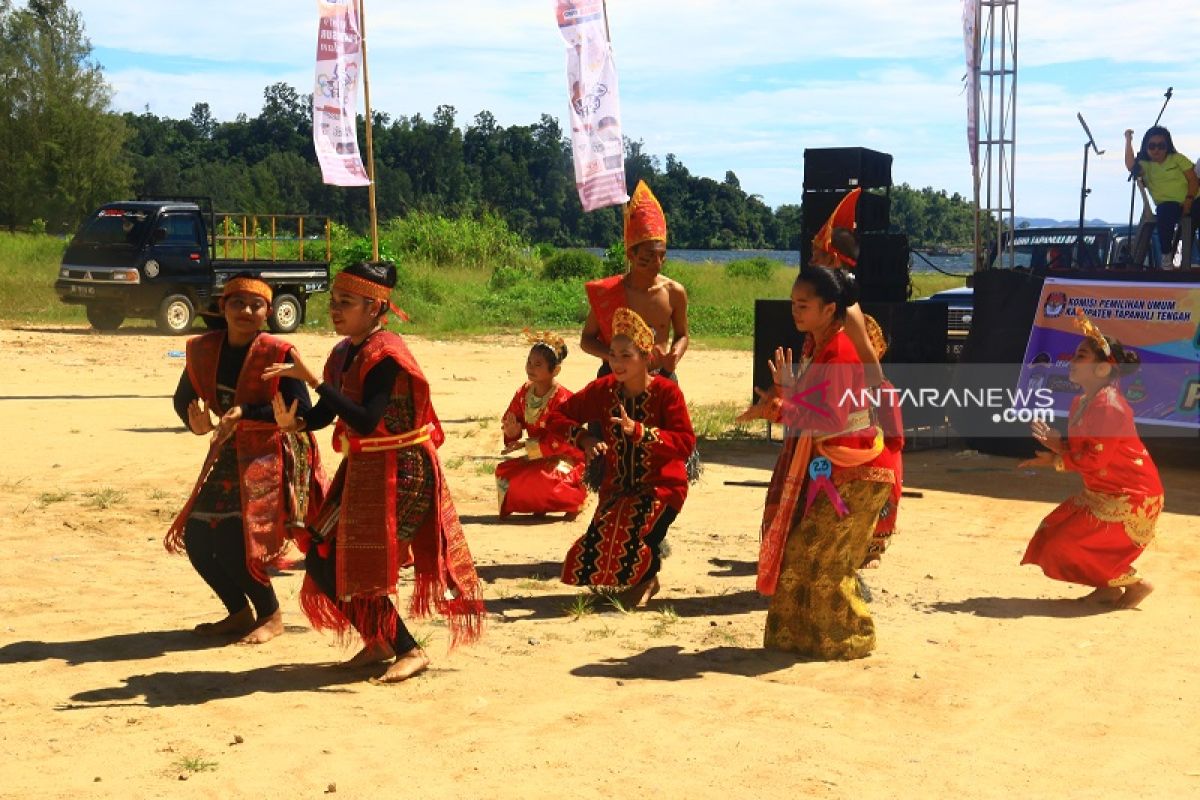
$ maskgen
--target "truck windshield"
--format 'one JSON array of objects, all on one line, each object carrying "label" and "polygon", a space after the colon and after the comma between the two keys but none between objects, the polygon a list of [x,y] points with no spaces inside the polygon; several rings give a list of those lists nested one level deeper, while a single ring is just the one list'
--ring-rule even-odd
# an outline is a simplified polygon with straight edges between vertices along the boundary
[{"label": "truck windshield", "polygon": [[120,209],[108,208],[101,210],[85,223],[74,239],[74,243],[107,246],[140,246],[144,240],[150,225],[150,218],[144,212]]},{"label": "truck windshield", "polygon": [[[1024,234],[1019,230],[1014,240],[1014,267],[1040,273],[1078,268],[1083,269],[1095,269],[1107,266],[1106,254],[1109,246],[1110,236],[1108,232],[1084,232],[1082,253],[1076,254],[1077,233]],[[994,255],[992,268],[1004,268],[1008,266],[1006,253],[1001,252]]]}]

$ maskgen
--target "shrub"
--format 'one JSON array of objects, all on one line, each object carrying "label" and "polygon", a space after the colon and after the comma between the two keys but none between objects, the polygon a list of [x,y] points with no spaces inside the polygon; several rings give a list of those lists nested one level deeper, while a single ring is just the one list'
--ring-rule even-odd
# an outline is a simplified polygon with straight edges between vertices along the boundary
[{"label": "shrub", "polygon": [[774,277],[778,262],[764,257],[755,257],[748,259],[741,259],[732,261],[726,264],[725,269],[726,276],[731,279],[743,279],[768,282]]},{"label": "shrub", "polygon": [[626,253],[623,241],[618,241],[609,246],[606,250],[603,259],[604,276],[610,276],[620,274],[626,271]]},{"label": "shrub", "polygon": [[528,263],[519,263],[515,264],[499,264],[494,269],[488,283],[490,289],[498,291],[508,289],[533,277],[533,271]]},{"label": "shrub", "polygon": [[553,254],[543,264],[543,277],[555,281],[579,279],[589,280],[602,276],[604,263],[599,257],[582,250],[564,250]]}]

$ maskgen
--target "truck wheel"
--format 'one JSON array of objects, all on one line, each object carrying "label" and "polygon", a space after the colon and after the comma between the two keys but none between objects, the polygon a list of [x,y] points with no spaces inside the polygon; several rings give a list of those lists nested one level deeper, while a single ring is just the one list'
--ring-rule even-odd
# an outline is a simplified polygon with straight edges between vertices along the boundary
[{"label": "truck wheel", "polygon": [[299,301],[295,296],[288,294],[282,294],[275,297],[271,314],[267,324],[273,333],[291,333],[299,327],[302,319],[302,308]]},{"label": "truck wheel", "polygon": [[126,317],[125,310],[114,305],[86,305],[86,316],[90,324],[96,329],[102,331],[112,331],[117,330]]},{"label": "truck wheel", "polygon": [[195,313],[194,306],[187,296],[180,294],[172,294],[164,298],[160,305],[155,319],[156,325],[159,331],[167,334],[178,335],[186,333],[191,327]]}]

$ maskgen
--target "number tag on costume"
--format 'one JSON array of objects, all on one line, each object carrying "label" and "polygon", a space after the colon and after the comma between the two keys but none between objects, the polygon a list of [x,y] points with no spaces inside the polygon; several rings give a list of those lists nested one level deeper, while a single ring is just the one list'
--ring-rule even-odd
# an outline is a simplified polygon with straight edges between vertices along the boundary
[{"label": "number tag on costume", "polygon": [[832,473],[832,464],[828,458],[819,455],[811,461],[809,467],[809,476],[810,480],[806,498],[805,513],[807,513],[819,494],[823,492],[829,499],[839,517],[844,517],[849,513],[849,509],[838,493],[836,488],[831,479]]}]

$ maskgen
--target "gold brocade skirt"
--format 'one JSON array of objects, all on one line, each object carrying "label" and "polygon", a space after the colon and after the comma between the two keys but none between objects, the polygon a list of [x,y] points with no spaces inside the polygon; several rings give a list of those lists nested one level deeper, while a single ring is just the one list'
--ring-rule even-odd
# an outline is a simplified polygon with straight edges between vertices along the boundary
[{"label": "gold brocade skirt", "polygon": [[856,571],[866,557],[878,518],[890,492],[890,484],[859,479],[837,487],[850,512],[844,517],[839,517],[829,499],[821,494],[790,532],[784,550],[778,585],[769,605],[764,642],[766,647],[826,660],[848,660],[867,656],[875,647],[875,629],[869,610],[858,589]]}]

